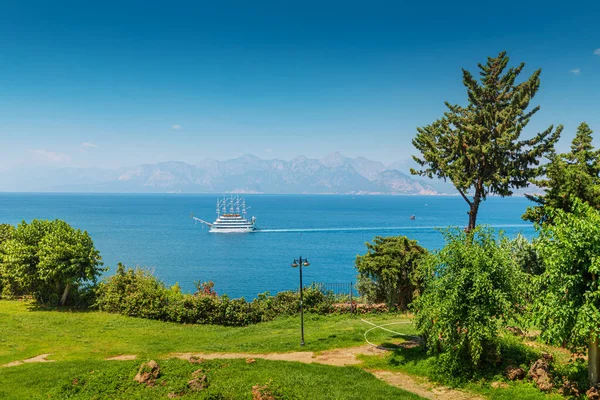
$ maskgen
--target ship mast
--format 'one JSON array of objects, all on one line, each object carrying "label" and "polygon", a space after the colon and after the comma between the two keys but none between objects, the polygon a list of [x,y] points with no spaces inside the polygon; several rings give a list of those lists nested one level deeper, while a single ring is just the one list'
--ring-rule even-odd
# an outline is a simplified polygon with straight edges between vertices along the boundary
[{"label": "ship mast", "polygon": [[220,215],[220,201],[217,197],[216,207],[216,211],[217,215],[218,218]]}]

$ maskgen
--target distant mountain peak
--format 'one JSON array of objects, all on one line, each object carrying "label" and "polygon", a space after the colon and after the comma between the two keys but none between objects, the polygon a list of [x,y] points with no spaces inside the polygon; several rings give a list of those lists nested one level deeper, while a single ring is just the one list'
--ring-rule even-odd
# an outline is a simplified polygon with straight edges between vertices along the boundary
[{"label": "distant mountain peak", "polygon": [[335,153],[331,153],[324,157],[319,160],[321,164],[322,164],[329,167],[338,167],[343,165],[347,163],[350,159],[339,152],[333,152]]},{"label": "distant mountain peak", "polygon": [[252,154],[245,154],[237,158],[223,161],[204,159],[193,165],[180,161],[171,161],[120,168],[116,170],[76,169],[44,171],[24,170],[22,176],[14,172],[7,179],[6,174],[0,175],[0,191],[54,191],[77,192],[155,192],[222,193],[230,192],[249,193],[317,193],[360,194],[376,193],[397,194],[436,194],[435,188],[427,183],[420,181],[391,168],[386,168],[383,163],[362,157],[350,158],[337,151],[319,159],[311,159],[304,156],[298,156],[289,161],[277,160],[264,160]]},{"label": "distant mountain peak", "polygon": [[308,160],[309,159],[305,156],[303,154],[292,159],[290,162],[304,162]]}]

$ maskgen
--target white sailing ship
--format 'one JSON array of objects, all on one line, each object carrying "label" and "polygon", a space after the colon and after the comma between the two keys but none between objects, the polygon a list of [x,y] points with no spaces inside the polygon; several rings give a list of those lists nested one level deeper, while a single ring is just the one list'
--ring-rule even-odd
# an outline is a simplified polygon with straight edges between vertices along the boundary
[{"label": "white sailing ship", "polygon": [[216,207],[217,219],[212,223],[203,220],[192,215],[193,219],[210,227],[210,232],[221,233],[235,233],[252,232],[258,229],[255,224],[256,218],[247,219],[247,211],[251,208],[246,206],[245,199],[238,196],[233,196],[217,199]]}]

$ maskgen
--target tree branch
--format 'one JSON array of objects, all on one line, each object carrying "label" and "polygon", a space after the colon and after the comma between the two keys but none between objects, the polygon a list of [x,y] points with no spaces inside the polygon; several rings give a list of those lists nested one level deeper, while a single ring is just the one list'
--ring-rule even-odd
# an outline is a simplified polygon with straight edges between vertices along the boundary
[{"label": "tree branch", "polygon": [[472,206],[472,201],[468,199],[461,189],[457,188],[458,191],[466,202],[467,202],[469,206]]}]

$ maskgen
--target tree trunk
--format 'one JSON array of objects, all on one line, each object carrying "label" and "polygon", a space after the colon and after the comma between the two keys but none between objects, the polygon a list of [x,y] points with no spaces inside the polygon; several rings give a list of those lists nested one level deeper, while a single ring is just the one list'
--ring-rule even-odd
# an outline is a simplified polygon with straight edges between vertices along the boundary
[{"label": "tree trunk", "polygon": [[469,223],[467,228],[467,232],[470,232],[474,230],[476,226],[477,217],[479,205],[480,205],[481,199],[480,194],[476,193],[473,201],[470,205],[470,209],[468,213],[469,215]]},{"label": "tree trunk", "polygon": [[60,305],[63,306],[65,305],[67,298],[71,285],[70,283],[67,283],[64,290],[63,294],[60,300]]},{"label": "tree trunk", "polygon": [[591,385],[595,385],[599,382],[600,363],[599,340],[597,336],[595,339],[590,339],[588,347],[588,368],[589,380]]}]

